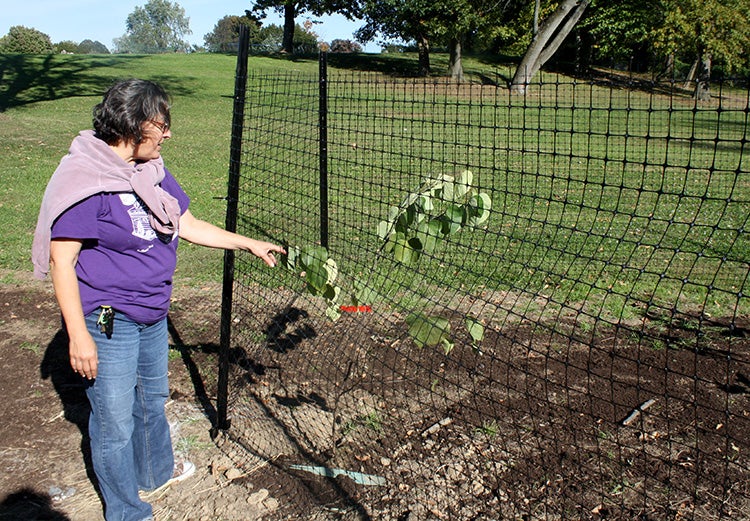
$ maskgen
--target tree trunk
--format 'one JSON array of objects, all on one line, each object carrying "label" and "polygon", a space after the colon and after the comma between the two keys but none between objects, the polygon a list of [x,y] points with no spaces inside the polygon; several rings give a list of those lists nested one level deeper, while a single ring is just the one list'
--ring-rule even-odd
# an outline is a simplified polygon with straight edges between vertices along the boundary
[{"label": "tree trunk", "polygon": [[690,89],[692,82],[696,79],[698,71],[698,66],[700,62],[700,55],[694,61],[685,80],[684,89]]},{"label": "tree trunk", "polygon": [[284,26],[283,31],[282,52],[290,54],[294,53],[294,38],[295,22],[296,12],[294,0],[288,0],[284,5]]},{"label": "tree trunk", "polygon": [[664,70],[662,76],[669,78],[674,79],[674,72],[675,54],[671,52],[666,58],[664,64]]},{"label": "tree trunk", "polygon": [[419,74],[423,76],[428,76],[431,72],[429,50],[430,50],[429,43],[428,39],[424,35],[420,35],[417,39],[418,52],[419,60]]},{"label": "tree trunk", "polygon": [[580,19],[591,0],[564,0],[554,12],[546,19],[542,23],[527,50],[512,79],[510,88],[512,93],[524,94],[532,78],[555,53]]},{"label": "tree trunk", "polygon": [[699,101],[710,101],[710,81],[712,62],[712,57],[710,53],[704,53],[701,60],[701,70],[696,84],[695,99]]},{"label": "tree trunk", "polygon": [[450,49],[449,72],[452,80],[459,82],[463,82],[465,78],[462,65],[462,38],[460,37],[450,42]]}]

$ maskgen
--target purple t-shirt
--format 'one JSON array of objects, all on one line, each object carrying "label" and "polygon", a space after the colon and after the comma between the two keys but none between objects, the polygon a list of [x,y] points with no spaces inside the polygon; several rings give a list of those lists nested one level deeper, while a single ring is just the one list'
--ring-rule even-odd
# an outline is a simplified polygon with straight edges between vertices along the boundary
[{"label": "purple t-shirt", "polygon": [[[76,204],[60,215],[52,226],[51,237],[82,240],[83,244],[78,259],[76,268],[84,314],[89,314],[101,305],[109,305],[135,322],[146,324],[152,324],[167,316],[171,296],[172,280],[176,265],[177,236],[164,243],[149,224],[147,208],[133,192],[118,193],[99,193]],[[178,200],[182,214],[187,210],[190,199],[168,170],[160,186]]]}]

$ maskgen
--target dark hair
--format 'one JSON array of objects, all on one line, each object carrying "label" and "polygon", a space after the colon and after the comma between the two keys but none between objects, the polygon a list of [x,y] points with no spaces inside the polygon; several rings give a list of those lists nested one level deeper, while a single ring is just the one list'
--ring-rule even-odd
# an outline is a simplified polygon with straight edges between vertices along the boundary
[{"label": "dark hair", "polygon": [[114,84],[106,91],[101,102],[94,107],[93,113],[94,117],[93,124],[97,136],[111,146],[126,141],[132,141],[137,144],[143,140],[142,124],[150,120],[162,119],[166,124],[170,126],[170,100],[165,90],[154,82],[138,79],[129,79]]}]

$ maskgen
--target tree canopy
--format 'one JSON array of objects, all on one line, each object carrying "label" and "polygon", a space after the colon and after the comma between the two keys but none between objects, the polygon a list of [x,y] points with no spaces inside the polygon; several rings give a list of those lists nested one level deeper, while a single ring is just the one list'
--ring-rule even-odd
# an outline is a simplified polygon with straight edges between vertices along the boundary
[{"label": "tree canopy", "polygon": [[54,49],[50,37],[46,34],[35,29],[22,26],[14,26],[9,29],[8,34],[0,38],[0,53],[39,54],[45,54],[52,53]]},{"label": "tree canopy", "polygon": [[749,63],[747,51],[750,46],[750,3],[744,0],[662,0],[661,4],[664,15],[662,22],[652,31],[651,38],[655,50],[664,56],[681,55],[694,63],[694,70],[700,63],[707,69],[704,73],[710,75],[711,64],[716,61],[720,61],[731,74]]},{"label": "tree canopy", "polygon": [[251,12],[257,13],[260,19],[264,18],[266,11],[271,10],[284,14],[283,37],[282,46],[284,52],[290,53],[294,52],[295,25],[297,16],[307,13],[317,16],[335,13],[341,14],[349,19],[353,19],[359,15],[359,4],[357,0],[255,0]]},{"label": "tree canopy", "polygon": [[260,35],[261,31],[261,26],[257,18],[253,17],[248,10],[244,16],[229,15],[224,17],[217,22],[212,32],[205,35],[204,40],[206,47],[209,52],[230,52],[235,50],[239,39],[240,26],[247,26],[250,32],[250,39],[251,43],[257,43],[262,39]]},{"label": "tree canopy", "polygon": [[136,7],[134,11],[128,15],[126,22],[126,34],[114,41],[118,53],[130,53],[152,54],[169,52],[188,51],[192,46],[182,38],[193,33],[189,27],[189,19],[185,15],[185,11],[177,2],[173,3],[167,0],[150,0],[142,7]]},{"label": "tree canopy", "polygon": [[356,32],[356,39],[364,43],[371,41],[379,34],[386,38],[393,38],[416,42],[419,55],[420,72],[427,75],[431,70],[429,57],[430,45],[441,16],[439,11],[445,4],[440,0],[363,0],[362,13],[365,25]]},{"label": "tree canopy", "polygon": [[[243,16],[228,15],[219,20],[211,33],[205,34],[204,41],[209,52],[235,52],[239,41],[239,34],[240,26],[244,25],[248,27],[250,32],[249,41],[252,52],[269,53],[280,52],[283,47],[284,29],[280,26],[274,24],[263,27],[260,18],[248,9]],[[293,35],[294,48],[298,51],[304,53],[316,52],[317,47],[317,39],[316,35],[295,23]]]},{"label": "tree canopy", "polygon": [[80,54],[109,54],[110,52],[105,45],[98,41],[93,41],[90,39],[86,39],[79,43],[76,52]]}]

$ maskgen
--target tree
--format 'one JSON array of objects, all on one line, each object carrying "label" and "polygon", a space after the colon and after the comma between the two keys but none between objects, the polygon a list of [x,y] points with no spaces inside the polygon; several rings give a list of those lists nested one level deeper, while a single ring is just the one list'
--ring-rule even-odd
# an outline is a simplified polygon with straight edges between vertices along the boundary
[{"label": "tree", "polygon": [[[272,24],[267,26],[261,27],[257,35],[251,36],[251,52],[258,53],[277,53],[282,51],[282,47],[284,35],[284,30],[280,25]],[[296,23],[293,39],[294,43],[294,52],[302,54],[314,53],[318,47],[317,36]]]},{"label": "tree", "polygon": [[244,16],[226,16],[218,21],[212,32],[204,36],[204,42],[209,52],[230,52],[236,50],[239,39],[239,34],[240,26],[244,25],[248,27],[250,32],[250,43],[260,43],[260,38],[261,26],[258,18],[253,15],[249,10]]},{"label": "tree", "polygon": [[78,46],[77,52],[80,54],[110,54],[110,52],[105,45],[98,41],[93,41],[89,39],[84,39]]},{"label": "tree", "polygon": [[635,56],[642,54],[651,55],[651,35],[655,28],[663,24],[664,14],[659,2],[650,3],[639,0],[598,0],[589,14],[579,24],[580,28],[586,31],[593,41],[592,58],[600,61],[607,60],[621,62],[629,62]]},{"label": "tree", "polygon": [[54,52],[54,49],[50,37],[46,34],[32,28],[27,28],[23,26],[14,26],[9,29],[8,34],[0,38],[0,53],[39,54],[46,54]]},{"label": "tree", "polygon": [[447,44],[450,53],[449,66],[449,73],[452,79],[459,81],[463,81],[462,53],[469,36],[486,33],[501,20],[505,13],[506,8],[511,4],[511,0],[443,0],[442,5],[435,5],[440,16],[433,22],[433,31],[437,41]]},{"label": "tree", "polygon": [[126,19],[126,35],[114,41],[118,52],[151,54],[168,52],[187,51],[192,47],[182,37],[192,34],[189,25],[189,18],[185,18],[185,10],[176,3],[172,3],[167,0],[149,0],[144,7],[137,7]]},{"label": "tree", "polygon": [[416,42],[418,52],[419,70],[420,75],[428,75],[431,71],[429,51],[434,28],[431,24],[439,14],[434,2],[427,0],[363,0],[362,15],[365,25],[356,31],[356,39],[363,43],[372,41],[378,33],[387,38],[399,39]]},{"label": "tree", "polygon": [[65,40],[54,44],[54,51],[59,54],[76,54],[78,51],[78,45],[76,42],[69,40]]},{"label": "tree", "polygon": [[449,72],[452,78],[461,81],[463,77],[462,56],[464,47],[470,37],[486,31],[493,26],[505,11],[511,0],[363,0],[362,13],[366,24],[357,31],[357,39],[362,42],[370,41],[378,34],[391,38],[415,42],[418,50],[420,74],[429,74],[431,70],[429,53],[431,45],[446,45],[450,51]]},{"label": "tree", "polygon": [[359,11],[359,5],[357,0],[352,1],[342,0],[255,0],[252,12],[260,13],[259,18],[265,18],[265,11],[271,9],[284,15],[282,51],[290,54],[294,52],[295,43],[294,39],[295,35],[296,17],[306,12],[316,16],[327,14],[338,13],[349,19],[357,18]]},{"label": "tree", "polygon": [[350,40],[334,39],[331,43],[330,52],[335,53],[360,53],[362,49],[361,45],[356,42]]},{"label": "tree", "polygon": [[665,13],[663,24],[654,30],[652,36],[654,47],[657,51],[665,55],[681,54],[689,56],[693,65],[688,76],[689,83],[697,79],[695,94],[698,99],[707,99],[709,95],[708,87],[714,62],[718,61],[724,64],[729,72],[736,71],[747,63],[747,49],[750,45],[750,4],[745,0],[665,0],[661,3]]},{"label": "tree", "polygon": [[552,12],[543,20],[539,23],[540,7],[540,0],[536,0],[535,6],[534,25],[531,42],[524,55],[517,69],[511,82],[511,92],[524,94],[532,79],[545,63],[552,57],[581,18],[585,10],[592,0],[562,0]]}]

